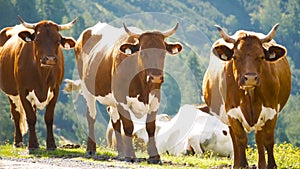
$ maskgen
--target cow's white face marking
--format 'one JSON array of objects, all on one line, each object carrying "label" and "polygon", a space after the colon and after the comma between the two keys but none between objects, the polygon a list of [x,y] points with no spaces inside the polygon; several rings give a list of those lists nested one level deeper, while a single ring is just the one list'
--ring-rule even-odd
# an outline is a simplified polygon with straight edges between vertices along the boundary
[{"label": "cow's white face marking", "polygon": [[127,104],[123,103],[119,103],[123,106],[124,109],[128,111],[132,114],[137,118],[141,118],[145,116],[145,115],[158,110],[159,106],[160,102],[159,104],[158,98],[151,94],[149,94],[149,104],[144,104],[144,103],[139,101],[138,99],[139,95],[136,97],[130,97],[126,96]]},{"label": "cow's white face marking", "polygon": [[26,97],[26,99],[30,102],[32,106],[36,105],[37,108],[41,110],[45,108],[52,99],[54,95],[53,93],[54,92],[50,90],[50,89],[49,87],[46,100],[44,102],[40,102],[38,98],[37,98],[34,90],[33,90],[30,92],[29,93]]},{"label": "cow's white face marking", "polygon": [[234,118],[241,122],[244,128],[247,132],[255,131],[259,131],[263,129],[262,128],[268,120],[272,120],[277,113],[278,112],[274,109],[265,107],[262,107],[262,112],[261,110],[260,115],[257,122],[254,126],[251,127],[246,120],[241,111],[240,107],[235,108],[231,109],[226,113],[232,118]]}]

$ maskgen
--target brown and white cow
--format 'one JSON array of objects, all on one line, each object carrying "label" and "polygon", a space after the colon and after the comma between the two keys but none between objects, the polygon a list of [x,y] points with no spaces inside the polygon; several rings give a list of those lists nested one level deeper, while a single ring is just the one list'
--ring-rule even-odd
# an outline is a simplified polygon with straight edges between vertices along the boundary
[{"label": "brown and white cow", "polygon": [[42,109],[46,108],[44,119],[47,127],[47,138],[46,143],[47,149],[57,149],[53,135],[53,126],[54,110],[59,92],[59,88],[64,75],[64,60],[62,51],[62,47],[69,48],[74,47],[76,42],[71,38],[67,38],[60,35],[59,31],[69,29],[73,26],[77,19],[67,24],[59,25],[51,21],[42,21],[33,24],[25,22],[19,17],[21,24],[14,27],[4,28],[1,32],[0,40],[4,42],[0,54],[0,88],[8,97],[11,107],[11,111],[14,121],[14,146],[19,147],[23,146],[23,136],[29,127],[29,138],[28,149],[35,149],[40,147],[37,139],[35,128],[36,118],[36,113],[37,109]]},{"label": "brown and white cow", "polygon": [[[224,122],[229,125],[230,133],[232,138],[234,149],[234,164],[233,168],[242,168],[248,165],[245,152],[247,145],[247,136],[245,131],[249,132],[255,131],[256,142],[259,156],[258,163],[258,168],[276,168],[276,165],[273,153],[274,139],[274,132],[278,115],[286,103],[289,97],[291,88],[291,74],[289,64],[286,57],[287,52],[285,48],[274,41],[273,38],[279,25],[277,23],[267,35],[243,30],[237,31],[232,37],[225,33],[221,27],[216,26],[222,38],[216,41],[213,45],[211,50],[210,63],[204,77],[203,86],[204,99],[211,111],[219,115]],[[265,148],[268,154],[268,164],[266,164],[265,155]]]},{"label": "brown and white cow", "polygon": [[[117,141],[118,156],[123,158],[127,161],[132,161],[136,159],[132,143],[132,133],[134,128],[134,124],[132,120],[133,116],[139,119],[143,118],[146,122],[146,128],[149,138],[148,147],[149,163],[161,163],[160,156],[157,151],[154,137],[155,129],[155,119],[160,101],[160,89],[163,82],[163,74],[165,57],[167,52],[172,55],[179,53],[182,49],[181,44],[168,44],[164,39],[174,34],[178,26],[178,24],[172,29],[166,32],[152,31],[141,32],[138,28],[127,28],[124,24],[124,29],[116,28],[104,23],[97,23],[94,27],[86,29],[79,38],[76,44],[75,51],[77,63],[83,95],[87,102],[87,116],[89,131],[87,153],[94,154],[96,150],[96,146],[94,132],[94,125],[96,113],[95,104],[96,100],[105,105],[110,106],[110,114]],[[126,136],[122,140],[121,133],[121,122]]]}]

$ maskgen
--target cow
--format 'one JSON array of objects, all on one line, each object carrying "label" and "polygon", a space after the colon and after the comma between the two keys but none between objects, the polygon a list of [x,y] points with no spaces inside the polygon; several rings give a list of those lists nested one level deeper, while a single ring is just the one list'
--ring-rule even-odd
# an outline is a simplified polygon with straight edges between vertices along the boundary
[{"label": "cow", "polygon": [[[234,156],[234,161],[233,168],[243,168],[248,166],[245,151],[248,140],[246,132],[255,131],[255,135],[258,152],[258,168],[277,168],[273,153],[275,126],[279,113],[283,108],[289,98],[291,87],[291,74],[289,64],[286,56],[287,52],[286,48],[276,43],[273,39],[276,33],[279,24],[275,24],[267,35],[255,32],[242,30],[237,31],[234,35],[230,36],[220,26],[216,25],[221,38],[212,45],[209,65],[206,71],[203,82],[203,91],[204,99],[211,112],[220,117],[223,122],[228,125],[233,144]],[[268,155],[268,159],[267,164],[265,158],[265,148]]]},{"label": "cow", "polygon": [[202,154],[208,151],[219,156],[229,157],[233,157],[233,148],[228,126],[224,124],[221,120],[214,116],[208,111],[208,107],[205,105],[197,105],[193,111],[197,112],[193,127],[191,129],[185,142],[185,149],[188,154]]},{"label": "cow", "polygon": [[[182,45],[179,43],[170,44],[165,41],[166,38],[174,34],[178,27],[177,23],[174,28],[164,32],[156,31],[142,31],[136,28],[129,28],[123,23],[124,29],[117,28],[107,24],[100,22],[94,26],[83,31],[77,41],[75,48],[76,61],[81,82],[82,93],[87,103],[87,112],[86,112],[89,130],[86,153],[93,155],[96,151],[96,146],[94,132],[94,127],[96,112],[95,104],[97,100],[104,105],[110,106],[112,112],[110,115],[113,128],[114,127],[117,143],[118,158],[127,161],[135,161],[136,157],[134,151],[132,141],[132,133],[134,129],[132,118],[133,116],[139,119],[145,116],[146,129],[148,134],[149,140],[148,145],[149,163],[161,163],[160,156],[157,151],[154,137],[155,129],[155,119],[160,101],[160,89],[164,79],[163,73],[165,57],[167,53],[174,55],[182,51]],[[125,136],[122,140],[121,133],[121,122],[123,126]]]},{"label": "cow", "polygon": [[54,110],[59,92],[59,88],[64,76],[64,61],[62,48],[74,48],[76,41],[72,38],[64,37],[58,32],[61,30],[66,30],[71,28],[77,20],[77,17],[70,23],[59,25],[49,20],[44,20],[37,23],[27,23],[18,15],[21,24],[14,27],[4,28],[1,32],[1,42],[4,42],[0,54],[0,88],[7,96],[10,103],[10,108],[14,122],[14,147],[23,147],[23,135],[29,130],[28,149],[33,150],[38,149],[39,145],[35,130],[36,118],[36,113],[37,109],[43,109],[46,107],[44,118],[46,124],[47,130],[46,146],[47,150],[52,150],[57,148],[53,134],[53,126]]},{"label": "cow", "polygon": [[202,154],[207,151],[210,151],[217,155],[224,156],[231,156],[233,151],[232,150],[232,145],[228,127],[224,124],[217,118],[210,114],[207,110],[207,106],[203,105],[201,107],[194,105],[186,104],[181,106],[177,114],[169,121],[158,121],[157,126],[159,129],[156,136],[157,150],[158,148],[159,153],[166,153],[177,156],[188,154],[191,152],[198,154]]}]

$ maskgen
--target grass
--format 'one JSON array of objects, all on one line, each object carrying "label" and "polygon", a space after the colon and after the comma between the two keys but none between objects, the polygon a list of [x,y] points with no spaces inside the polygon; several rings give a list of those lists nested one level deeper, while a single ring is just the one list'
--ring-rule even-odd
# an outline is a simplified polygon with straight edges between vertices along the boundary
[{"label": "grass", "polygon": [[[229,166],[232,164],[232,160],[229,158],[213,156],[210,152],[203,155],[189,156],[183,156],[177,157],[165,154],[161,154],[161,158],[164,164],[160,166],[161,165],[150,165],[145,161],[138,163],[131,164],[125,163],[120,162],[112,160],[99,160],[95,158],[88,158],[85,155],[85,148],[67,149],[59,148],[54,151],[46,151],[45,147],[42,147],[38,150],[34,152],[29,154],[27,148],[13,148],[11,144],[7,144],[3,145],[0,145],[0,156],[10,158],[56,158],[67,157],[71,158],[75,157],[81,160],[85,161],[85,160],[93,162],[104,163],[114,166],[121,166],[133,168],[138,168],[138,166],[156,168],[161,168],[165,169],[172,168],[210,168],[216,166]],[[282,143],[284,144],[275,145],[274,149],[274,153],[276,161],[278,168],[300,168],[300,148],[287,143]],[[247,157],[249,165],[256,165],[258,157],[257,154],[257,150],[252,148],[247,148]],[[112,157],[117,155],[116,151],[103,147],[99,147],[97,150],[97,157],[101,156]],[[143,152],[136,152],[137,157],[142,158],[146,158],[148,157],[147,153]]]}]

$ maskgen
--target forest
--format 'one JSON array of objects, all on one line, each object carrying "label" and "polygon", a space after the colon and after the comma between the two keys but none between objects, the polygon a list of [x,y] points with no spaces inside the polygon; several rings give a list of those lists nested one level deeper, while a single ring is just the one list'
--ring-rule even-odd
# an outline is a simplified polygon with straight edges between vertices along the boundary
[{"label": "forest", "polygon": [[[94,25],[99,22],[105,22],[121,28],[123,22],[131,26],[135,26],[145,30],[152,29],[165,30],[171,28],[178,21],[179,27],[174,37],[167,40],[173,42],[178,41],[183,44],[184,50],[178,57],[167,57],[166,66],[166,79],[162,91],[162,101],[159,112],[173,116],[183,104],[198,104],[203,103],[201,97],[202,93],[201,84],[209,59],[209,52],[211,44],[220,37],[214,24],[222,26],[230,35],[241,29],[266,33],[278,22],[280,26],[275,37],[276,42],[283,45],[288,49],[288,57],[292,73],[292,91],[288,103],[280,114],[275,135],[276,143],[288,142],[300,147],[300,114],[297,114],[300,110],[300,57],[296,56],[300,49],[300,2],[296,0],[230,0],[226,1],[214,0],[152,0],[148,1],[140,0],[21,0],[0,0],[0,29],[18,24],[18,14],[27,22],[35,23],[41,20],[51,20],[59,24],[67,23],[76,17],[80,17],[72,29],[60,32],[65,36],[70,36],[77,39],[83,30]],[[87,136],[87,126],[84,102],[81,95],[77,93],[66,94],[61,91],[55,110],[54,130],[57,143],[73,142],[79,144],[84,144]],[[12,143],[14,127],[10,112],[10,107],[6,96],[0,91],[0,143]],[[105,144],[105,131],[109,117],[104,107],[99,104],[95,128],[98,144]],[[65,78],[78,80],[74,51],[65,49]],[[41,145],[45,145],[45,137],[46,131],[43,116],[44,111],[37,111],[38,120],[36,127]],[[253,135],[250,135],[250,144],[254,144]]]}]

